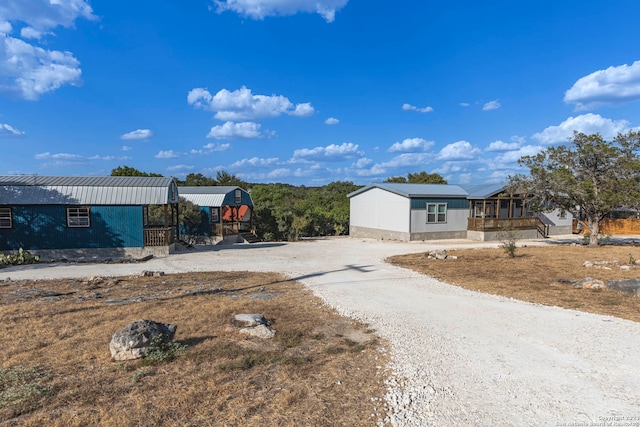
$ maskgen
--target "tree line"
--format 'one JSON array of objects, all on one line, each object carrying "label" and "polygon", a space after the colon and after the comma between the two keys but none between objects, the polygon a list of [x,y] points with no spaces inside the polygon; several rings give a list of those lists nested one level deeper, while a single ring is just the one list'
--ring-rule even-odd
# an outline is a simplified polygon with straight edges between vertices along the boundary
[{"label": "tree line", "polygon": [[[239,186],[250,193],[254,203],[253,218],[257,236],[266,241],[293,241],[306,237],[331,236],[347,235],[349,230],[349,203],[348,194],[362,187],[347,181],[338,181],[317,187],[301,186],[279,183],[261,184],[245,182],[234,175],[223,171],[218,171],[215,177],[207,177],[200,173],[190,173],[182,180],[176,179],[179,186]],[[184,234],[197,234],[202,226],[202,214],[195,205],[181,198],[179,221]],[[389,177],[386,182],[419,183],[447,183],[440,175],[421,172],[402,177]],[[144,172],[128,166],[119,166],[111,171],[111,176],[132,176],[163,177],[161,174]],[[156,216],[151,208],[150,213],[151,219],[160,223],[164,218],[159,212]]]}]

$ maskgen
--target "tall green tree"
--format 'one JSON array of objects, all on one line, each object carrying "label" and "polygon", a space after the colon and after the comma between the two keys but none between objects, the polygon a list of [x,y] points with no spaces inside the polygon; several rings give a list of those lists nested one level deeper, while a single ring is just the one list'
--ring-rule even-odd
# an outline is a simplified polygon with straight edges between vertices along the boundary
[{"label": "tall green tree", "polygon": [[215,185],[226,186],[238,186],[245,189],[249,186],[248,183],[240,179],[234,174],[230,174],[225,171],[217,171],[215,181]]},{"label": "tall green tree", "polygon": [[440,174],[436,173],[428,173],[423,171],[416,173],[409,173],[406,178],[401,176],[391,177],[387,178],[384,182],[395,183],[402,183],[425,184],[447,184],[447,182]]},{"label": "tall green tree", "polygon": [[132,167],[126,166],[119,166],[111,170],[111,176],[128,176],[149,177],[163,177],[163,175],[155,173],[151,173],[143,172]]},{"label": "tall green tree", "polygon": [[196,173],[190,173],[186,176],[184,181],[180,183],[180,185],[189,186],[213,186],[217,185],[216,180],[210,177],[207,177],[200,173],[194,174]]},{"label": "tall green tree", "polygon": [[570,144],[547,148],[535,156],[523,156],[518,162],[529,169],[529,175],[517,175],[510,178],[511,191],[527,194],[534,208],[540,211],[549,211],[557,208],[569,212],[580,221],[590,234],[589,246],[597,246],[600,223],[607,215],[619,208],[638,208],[640,204],[640,132],[631,132],[619,135],[611,141],[606,141],[598,134],[587,135],[575,131]]}]

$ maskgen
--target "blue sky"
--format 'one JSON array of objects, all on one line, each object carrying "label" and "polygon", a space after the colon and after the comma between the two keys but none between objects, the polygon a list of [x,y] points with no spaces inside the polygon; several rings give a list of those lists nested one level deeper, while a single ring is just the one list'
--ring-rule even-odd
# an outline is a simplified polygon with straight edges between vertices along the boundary
[{"label": "blue sky", "polygon": [[421,171],[441,173],[450,183],[498,183],[518,171],[517,158],[567,141],[574,130],[610,137],[640,127],[640,27],[634,21],[640,14],[640,1],[458,1],[398,0],[391,2],[372,0],[135,0],[0,0],[0,174],[77,175],[109,175],[113,168],[124,165],[181,179],[191,172],[213,177],[221,169],[250,182],[279,182],[312,186],[339,180],[365,184]]}]

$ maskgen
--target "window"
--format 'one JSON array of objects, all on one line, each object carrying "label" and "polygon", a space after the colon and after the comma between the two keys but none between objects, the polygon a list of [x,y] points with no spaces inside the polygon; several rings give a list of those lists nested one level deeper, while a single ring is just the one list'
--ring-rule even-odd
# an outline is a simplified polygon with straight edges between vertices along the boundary
[{"label": "window", "polygon": [[11,229],[12,227],[12,209],[7,207],[2,207],[4,208],[0,208],[0,229]]},{"label": "window", "polygon": [[446,219],[447,203],[427,203],[427,223],[446,223]]},{"label": "window", "polygon": [[217,207],[210,207],[211,217],[211,223],[218,223],[219,221],[219,208]]},{"label": "window", "polygon": [[86,207],[79,207],[75,208],[67,208],[67,226],[71,228],[86,228],[90,227],[90,208]]},{"label": "window", "polygon": [[242,190],[238,189],[235,190],[234,198],[235,202],[233,202],[237,205],[241,205],[242,203]]}]

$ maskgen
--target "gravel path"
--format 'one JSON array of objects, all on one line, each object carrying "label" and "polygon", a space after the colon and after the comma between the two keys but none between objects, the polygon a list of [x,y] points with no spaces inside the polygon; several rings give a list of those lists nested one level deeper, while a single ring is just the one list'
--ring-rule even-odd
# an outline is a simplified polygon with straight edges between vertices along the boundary
[{"label": "gravel path", "polygon": [[166,273],[217,270],[278,271],[303,282],[328,303],[344,314],[367,322],[391,343],[393,376],[388,383],[388,421],[395,426],[481,426],[640,425],[640,324],[615,318],[532,304],[474,292],[448,285],[427,276],[391,266],[383,261],[386,256],[442,248],[458,248],[466,246],[496,246],[488,243],[455,242],[397,243],[345,238],[281,244],[234,245],[208,250],[197,250],[153,259],[143,264],[47,264],[0,269],[0,278],[24,279],[121,275],[137,274],[144,270],[158,270]]}]

